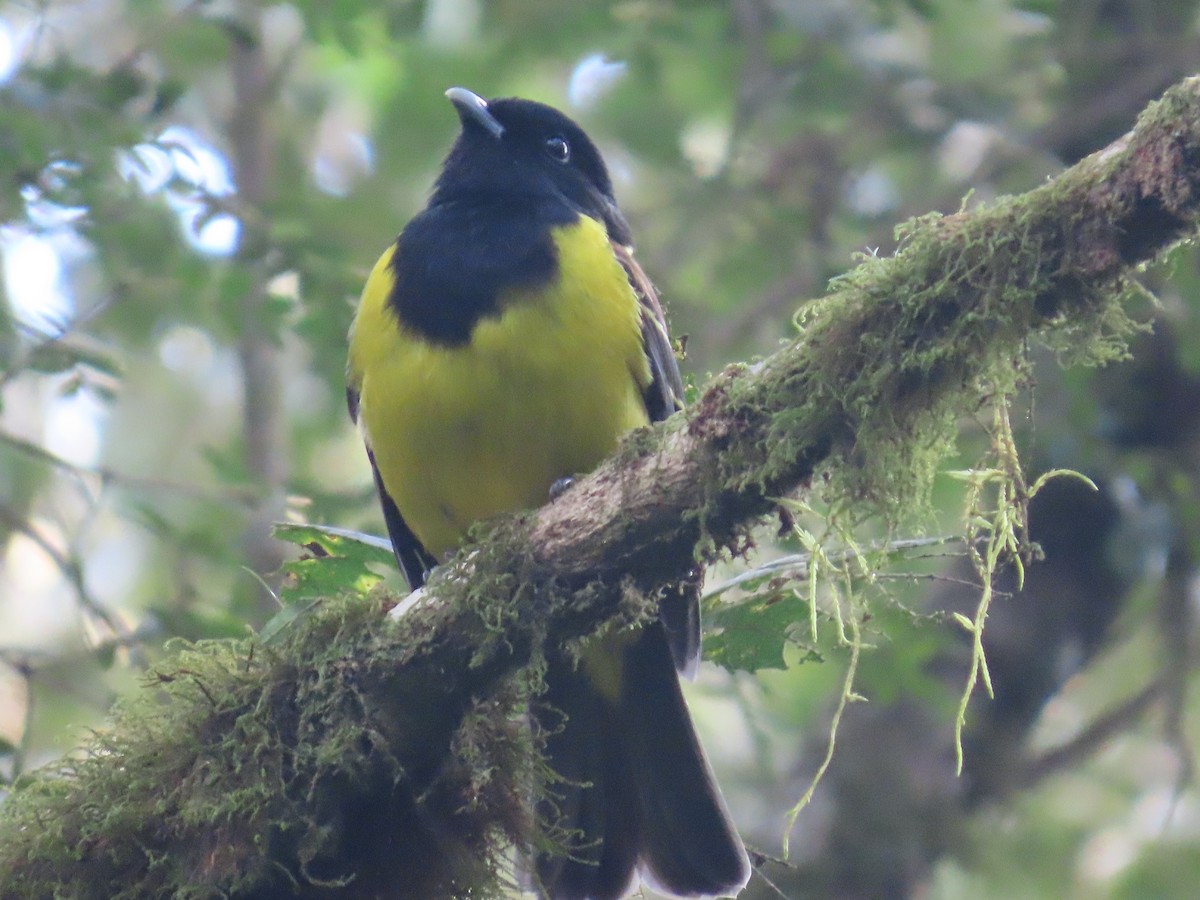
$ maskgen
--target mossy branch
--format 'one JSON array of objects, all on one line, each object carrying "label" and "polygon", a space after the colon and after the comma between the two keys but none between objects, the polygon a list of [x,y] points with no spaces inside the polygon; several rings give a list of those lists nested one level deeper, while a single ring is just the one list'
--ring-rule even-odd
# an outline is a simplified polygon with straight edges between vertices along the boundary
[{"label": "mossy branch", "polygon": [[723,371],[690,409],[659,428],[632,436],[620,453],[550,506],[479,530],[477,544],[432,580],[427,601],[395,622],[385,619],[386,596],[329,598],[289,627],[277,642],[212,642],[179,649],[77,760],[27,778],[0,810],[0,894],[33,897],[422,897],[495,895],[506,879],[505,846],[540,838],[524,812],[530,792],[546,789],[535,742],[516,714],[537,686],[541,648],[652,614],[654,588],[683,576],[701,558],[743,547],[750,525],[821,471],[842,500],[894,512],[923,497],[936,464],[953,439],[956,417],[1014,389],[1031,339],[1092,360],[1114,355],[1131,324],[1122,309],[1132,271],[1193,232],[1200,210],[1200,77],[1180,83],[1146,111],[1130,134],[1034,191],[953,216],[924,218],[906,226],[897,256],[866,261],[805,312],[800,336],[762,364]]}]

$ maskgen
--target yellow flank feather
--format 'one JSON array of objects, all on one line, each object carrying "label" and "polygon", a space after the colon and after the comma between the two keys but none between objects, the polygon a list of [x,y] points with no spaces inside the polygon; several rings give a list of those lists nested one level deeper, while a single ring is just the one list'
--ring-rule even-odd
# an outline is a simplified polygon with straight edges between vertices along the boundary
[{"label": "yellow flank feather", "polygon": [[359,421],[384,483],[405,521],[428,551],[440,558],[459,544],[472,523],[499,513],[542,505],[554,480],[589,470],[613,450],[623,433],[649,422],[641,394],[651,377],[641,340],[639,303],[600,223],[582,214],[575,223],[552,230],[558,254],[558,274],[551,284],[535,290],[511,291],[501,297],[502,314],[479,320],[468,343],[460,347],[436,346],[401,328],[394,310],[386,304],[393,282],[390,248],[377,263],[366,285],[351,335],[349,381],[360,394]]}]

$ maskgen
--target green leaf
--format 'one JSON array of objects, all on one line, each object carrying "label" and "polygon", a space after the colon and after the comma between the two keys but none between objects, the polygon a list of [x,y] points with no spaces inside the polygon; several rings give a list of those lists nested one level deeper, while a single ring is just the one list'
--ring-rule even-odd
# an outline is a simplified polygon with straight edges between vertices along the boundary
[{"label": "green leaf", "polygon": [[[44,374],[59,374],[85,367],[101,375],[115,380],[120,378],[122,374],[121,364],[115,357],[102,348],[87,345],[67,339],[58,339],[48,341],[32,348],[24,362],[24,368]],[[82,374],[76,373],[79,379],[83,378]]]},{"label": "green leaf", "polygon": [[30,352],[25,363],[26,368],[35,372],[46,374],[57,374],[74,368],[80,361],[79,357],[74,348],[62,342],[54,341],[36,347]]},{"label": "green leaf", "polygon": [[137,502],[131,502],[128,506],[128,514],[131,521],[138,524],[152,534],[165,540],[174,540],[179,538],[179,529],[158,509],[149,503]]},{"label": "green leaf", "polygon": [[381,581],[388,570],[394,567],[394,558],[390,543],[384,539],[350,530],[311,525],[276,524],[274,533],[277,538],[301,546],[305,551],[300,559],[285,563],[283,567],[286,579],[280,595],[286,604],[292,605],[349,591],[363,594]]},{"label": "green leaf", "polygon": [[264,641],[269,641],[295,620],[305,615],[321,603],[324,598],[346,592],[364,593],[383,580],[386,570],[395,564],[390,542],[385,539],[345,529],[322,526],[277,523],[272,531],[277,538],[301,546],[304,551],[300,559],[284,563],[285,582],[279,593],[285,607],[264,625],[259,634]]},{"label": "green leaf", "polygon": [[97,662],[102,670],[107,670],[111,669],[116,659],[117,644],[110,642],[106,642],[99,645],[94,651]]},{"label": "green leaf", "polygon": [[789,664],[784,650],[789,644],[800,647],[805,652],[799,662],[821,661],[821,657],[814,646],[797,638],[809,618],[809,603],[792,590],[756,595],[740,602],[714,604],[705,609],[706,635],[704,643],[705,658],[730,670],[787,669]]},{"label": "green leaf", "polygon": [[223,484],[232,485],[244,485],[250,482],[245,466],[244,459],[237,448],[220,448],[210,445],[199,447],[199,454],[211,467],[215,475]]},{"label": "green leaf", "polygon": [[970,634],[974,634],[976,630],[975,622],[960,612],[953,612],[952,615],[955,621],[965,630]]}]

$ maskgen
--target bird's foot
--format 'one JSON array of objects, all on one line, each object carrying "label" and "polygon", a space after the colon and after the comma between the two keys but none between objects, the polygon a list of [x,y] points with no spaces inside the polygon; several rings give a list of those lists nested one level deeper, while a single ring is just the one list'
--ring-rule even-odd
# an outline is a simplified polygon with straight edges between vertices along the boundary
[{"label": "bird's foot", "polygon": [[564,494],[574,485],[576,479],[572,476],[556,479],[549,488],[549,498],[552,503]]}]

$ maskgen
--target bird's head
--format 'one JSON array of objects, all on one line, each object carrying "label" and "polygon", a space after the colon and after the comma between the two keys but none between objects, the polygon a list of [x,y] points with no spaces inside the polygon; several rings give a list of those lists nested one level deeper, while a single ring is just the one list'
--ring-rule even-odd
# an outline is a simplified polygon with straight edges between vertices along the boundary
[{"label": "bird's head", "polygon": [[454,87],[445,93],[457,110],[463,128],[446,159],[434,193],[434,202],[447,202],[463,197],[489,196],[506,201],[524,203],[561,202],[606,224],[610,237],[622,244],[630,243],[628,226],[616,204],[608,171],[594,143],[574,121],[548,105],[517,98],[487,100],[464,88]]}]

